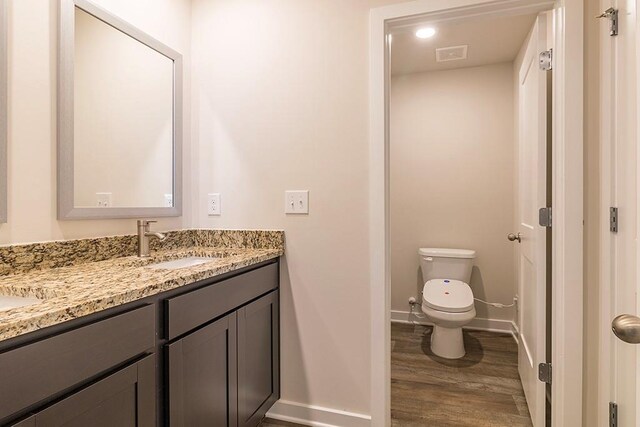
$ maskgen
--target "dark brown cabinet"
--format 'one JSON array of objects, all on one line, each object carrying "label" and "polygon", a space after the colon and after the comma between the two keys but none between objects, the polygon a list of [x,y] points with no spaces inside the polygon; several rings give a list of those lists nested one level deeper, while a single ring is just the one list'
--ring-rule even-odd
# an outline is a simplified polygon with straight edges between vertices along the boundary
[{"label": "dark brown cabinet", "polygon": [[274,291],[226,316],[207,325],[166,346],[168,373],[169,417],[171,427],[198,427],[202,426],[249,427],[257,426],[262,418],[279,396],[279,329],[278,292]]},{"label": "dark brown cabinet", "polygon": [[236,405],[237,381],[235,376],[236,364],[236,315],[233,313],[208,325],[167,346],[168,370],[169,414],[170,426],[175,427],[223,426],[236,427]]},{"label": "dark brown cabinet", "polygon": [[98,427],[110,427],[114,426],[127,427],[154,427],[156,410],[155,403],[155,370],[154,355],[149,355],[142,360],[119,371],[77,392],[40,412],[35,415],[35,427],[83,427],[87,426]]},{"label": "dark brown cabinet", "polygon": [[156,426],[187,427],[255,427],[279,396],[279,261],[273,260],[224,275],[192,284],[0,343],[0,426],[29,427],[121,426],[150,427]]},{"label": "dark brown cabinet", "polygon": [[256,426],[267,411],[279,397],[279,319],[278,292],[273,292],[242,308],[237,312],[238,354],[238,427],[244,427]]},{"label": "dark brown cabinet", "polygon": [[154,355],[149,355],[143,359],[120,370],[78,391],[12,426],[17,427],[111,427],[115,426],[124,427],[152,427],[156,426],[155,383],[155,368]]}]

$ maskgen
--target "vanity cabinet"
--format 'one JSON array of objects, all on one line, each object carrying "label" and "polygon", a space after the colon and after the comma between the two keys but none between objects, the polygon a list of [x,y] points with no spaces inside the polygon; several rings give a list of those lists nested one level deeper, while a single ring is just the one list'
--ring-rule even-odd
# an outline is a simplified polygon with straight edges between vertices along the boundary
[{"label": "vanity cabinet", "polygon": [[202,281],[21,336],[0,343],[0,426],[38,427],[73,426],[127,426],[148,427],[157,426],[196,427],[200,426],[255,427],[279,396],[279,261],[273,260]]},{"label": "vanity cabinet", "polygon": [[205,426],[209,425],[235,427],[237,401],[235,397],[237,393],[236,362],[236,314],[233,313],[208,325],[167,346],[169,395],[169,423],[172,427]]},{"label": "vanity cabinet", "polygon": [[[196,427],[200,426],[249,427],[257,426],[267,411],[279,397],[279,292],[275,290],[260,296],[266,290],[277,288],[277,267],[273,265],[230,280],[219,287],[205,288],[167,301],[168,315],[169,336],[207,320],[216,319],[166,345],[165,353],[167,358],[168,375],[169,424],[173,427]],[[228,308],[230,301],[249,303],[220,318],[216,317]],[[229,297],[223,300],[216,292],[226,291]]]},{"label": "vanity cabinet", "polygon": [[244,307],[237,312],[237,345],[238,359],[237,363],[238,377],[238,427],[249,427],[256,426],[267,411],[279,397],[279,300],[277,291],[265,296]]},{"label": "vanity cabinet", "polygon": [[72,427],[82,427],[86,426],[99,427],[154,427],[156,423],[155,419],[155,366],[154,355],[149,355],[143,359],[120,370],[76,392],[14,425],[21,427],[55,427],[59,426]]},{"label": "vanity cabinet", "polygon": [[2,382],[0,386],[0,421],[9,415],[21,412],[28,408],[38,407],[42,402],[52,398],[56,399],[89,382],[97,380],[115,368],[152,351],[155,343],[155,330],[156,320],[154,307],[150,304],[77,328],[73,329],[0,353],[0,370],[2,374]]}]

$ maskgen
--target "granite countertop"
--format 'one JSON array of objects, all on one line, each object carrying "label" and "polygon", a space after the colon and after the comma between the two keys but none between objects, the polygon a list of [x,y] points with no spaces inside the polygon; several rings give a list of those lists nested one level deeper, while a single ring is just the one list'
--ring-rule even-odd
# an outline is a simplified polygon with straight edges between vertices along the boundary
[{"label": "granite countertop", "polygon": [[[236,248],[199,246],[153,251],[150,258],[140,258],[131,255],[55,268],[42,268],[0,277],[0,294],[4,295],[36,297],[44,301],[29,306],[0,311],[0,340],[4,340],[120,305],[275,258],[284,254],[283,244],[272,247],[240,247]],[[191,256],[213,258],[204,264],[171,270],[150,268],[148,265]],[[213,241],[208,243],[221,243]]]}]

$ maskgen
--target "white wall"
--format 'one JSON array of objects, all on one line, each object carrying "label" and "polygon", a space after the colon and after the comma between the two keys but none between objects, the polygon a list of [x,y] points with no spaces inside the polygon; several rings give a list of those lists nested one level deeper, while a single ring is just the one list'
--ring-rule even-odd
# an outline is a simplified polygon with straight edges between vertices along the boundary
[{"label": "white wall", "polygon": [[[57,1],[39,0],[9,0],[9,89],[8,224],[0,224],[0,244],[135,233],[135,220],[81,221],[56,221],[56,71]],[[96,0],[97,3],[183,54],[185,66],[185,129],[189,130],[190,116],[190,4],[190,0]],[[190,202],[188,196],[185,201],[185,214],[182,218],[162,219],[156,229],[175,229],[191,225]],[[189,131],[186,131],[184,141],[185,195],[190,190],[191,156]]]},{"label": "white wall", "polygon": [[[282,360],[282,397],[286,400],[369,414],[370,365],[368,247],[368,8],[389,2],[364,0],[280,1],[193,0],[193,81],[194,135],[200,171],[199,187],[195,195],[197,225],[211,227],[283,228],[286,232],[287,254],[282,276],[281,316]],[[284,216],[284,191],[288,189],[310,189],[310,216]],[[206,217],[206,193],[221,192],[222,217]]]},{"label": "white wall", "polygon": [[[440,247],[474,249],[477,254],[470,284],[476,298],[510,304],[516,292],[516,280],[513,261],[514,245],[505,238],[508,233],[513,232],[514,212],[514,91],[512,62],[486,66],[420,73],[393,77],[391,84],[391,140],[390,144],[391,172],[391,244],[392,310],[409,311],[408,298],[412,295],[420,301],[423,284],[417,252],[419,247]],[[476,303],[477,317],[495,319],[514,320],[513,309],[499,309]]]}]

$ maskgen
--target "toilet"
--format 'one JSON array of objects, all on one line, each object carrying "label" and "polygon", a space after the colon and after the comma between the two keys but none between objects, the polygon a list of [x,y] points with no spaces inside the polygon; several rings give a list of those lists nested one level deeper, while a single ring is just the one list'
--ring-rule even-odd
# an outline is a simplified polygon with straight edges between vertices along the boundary
[{"label": "toilet", "polygon": [[422,304],[422,310],[430,321],[435,325],[431,337],[431,350],[435,355],[449,359],[458,359],[465,355],[462,331],[462,327],[470,322],[476,315],[473,293],[469,285],[475,255],[475,251],[464,249],[424,248],[419,248],[420,263],[424,282]]}]

